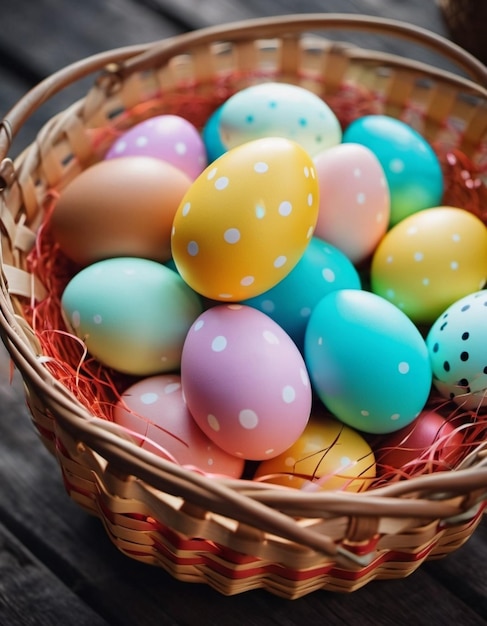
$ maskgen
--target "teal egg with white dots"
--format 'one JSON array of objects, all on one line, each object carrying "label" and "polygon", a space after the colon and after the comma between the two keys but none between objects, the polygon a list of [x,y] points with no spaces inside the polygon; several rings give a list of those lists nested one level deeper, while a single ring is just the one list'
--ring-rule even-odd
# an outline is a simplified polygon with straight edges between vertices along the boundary
[{"label": "teal egg with white dots", "polygon": [[218,115],[219,137],[223,145],[228,149],[233,148],[249,141],[265,137],[283,137],[294,141],[300,145],[312,156],[328,148],[339,144],[342,138],[342,130],[338,119],[332,110],[319,96],[307,89],[293,84],[273,82],[267,82],[247,87],[235,93],[222,105]]},{"label": "teal egg with white dots", "polygon": [[414,421],[426,404],[431,390],[432,375],[426,343],[416,326],[403,312],[388,301],[368,291],[344,289],[335,291],[324,297],[313,310],[305,333],[305,360],[314,389],[325,406],[340,420],[347,425],[367,433],[384,434],[401,429]]},{"label": "teal egg with white dots", "polygon": [[62,313],[68,329],[85,343],[87,351],[102,364],[123,373],[141,376],[172,371],[179,368],[183,344],[188,330],[203,308],[199,296],[187,286],[178,274],[160,263],[142,258],[120,257],[103,260],[86,267],[72,277],[61,296]]},{"label": "teal egg with white dots", "polygon": [[283,328],[293,340],[301,351],[304,349],[304,338],[306,326],[312,311],[316,305],[322,298],[333,290],[346,288],[355,289],[361,289],[361,279],[355,267],[345,254],[330,244],[316,237],[313,237],[300,260],[291,272],[272,288],[262,294],[244,301],[248,305],[258,309],[265,313]]},{"label": "teal egg with white dots", "polygon": [[390,225],[394,225],[415,212],[440,205],[443,195],[444,185],[442,169],[438,158],[432,147],[422,135],[405,122],[386,115],[367,115],[353,121],[343,132],[343,143],[359,143],[370,149],[378,159],[384,171],[390,193]]},{"label": "teal egg with white dots", "polygon": [[472,293],[458,300],[447,308],[437,319],[431,327],[426,339],[433,371],[433,384],[441,395],[467,410],[484,412],[487,406],[487,290],[481,290]]},{"label": "teal egg with white dots", "polygon": [[202,139],[205,147],[208,163],[211,163],[219,157],[223,155],[227,150],[221,140],[219,127],[220,123],[221,107],[219,107],[209,116],[202,130]]}]

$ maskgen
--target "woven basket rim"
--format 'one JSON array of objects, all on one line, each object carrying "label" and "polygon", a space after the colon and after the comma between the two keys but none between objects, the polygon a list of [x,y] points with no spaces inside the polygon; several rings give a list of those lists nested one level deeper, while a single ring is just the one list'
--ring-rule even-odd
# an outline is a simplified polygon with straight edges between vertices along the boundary
[{"label": "woven basket rim", "polygon": [[[21,127],[42,103],[73,82],[103,69],[113,82],[135,71],[140,71],[157,61],[169,58],[192,46],[234,38],[257,38],[261,32],[269,37],[283,27],[291,34],[307,29],[358,30],[366,29],[380,35],[393,35],[424,46],[442,55],[465,71],[471,79],[464,79],[454,73],[385,53],[376,53],[385,58],[397,58],[398,62],[431,72],[460,85],[469,86],[480,95],[487,96],[487,67],[471,54],[447,39],[424,28],[393,19],[359,14],[322,13],[292,14],[275,17],[256,18],[207,27],[161,40],[142,44],[121,47],[104,51],[74,62],[62,68],[39,83],[16,102],[0,122],[0,161],[7,157],[13,140]],[[364,50],[356,45],[358,51]]]}]

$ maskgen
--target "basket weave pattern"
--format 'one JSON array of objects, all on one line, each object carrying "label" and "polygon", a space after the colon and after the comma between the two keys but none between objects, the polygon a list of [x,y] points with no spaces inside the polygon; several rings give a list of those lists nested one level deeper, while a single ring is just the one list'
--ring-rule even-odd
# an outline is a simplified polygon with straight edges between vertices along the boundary
[{"label": "basket weave pattern", "polygon": [[[244,480],[211,480],[139,449],[118,426],[91,410],[80,392],[77,396],[57,378],[40,340],[42,330],[31,316],[33,302],[49,295],[49,286],[30,263],[52,197],[88,166],[100,159],[117,134],[152,115],[178,113],[201,127],[211,112],[232,93],[257,81],[277,80],[301,85],[323,97],[332,107],[339,101],[342,124],[363,113],[381,112],[409,122],[433,144],[465,154],[480,170],[486,166],[487,91],[476,83],[421,64],[331,41],[309,32],[335,25],[330,18],[314,16],[299,20],[266,20],[177,37],[161,44],[112,52],[92,62],[93,69],[105,68],[86,97],[48,121],[35,141],[12,163],[5,158],[0,169],[4,187],[1,197],[1,331],[3,340],[25,381],[27,403],[42,440],[59,462],[67,492],[80,506],[101,519],[111,540],[130,557],[160,566],[182,581],[205,582],[227,595],[261,587],[283,597],[296,598],[321,588],[351,592],[375,578],[404,578],[426,559],[442,557],[462,545],[480,522],[487,497],[486,446],[480,442],[457,470],[418,477],[359,494],[340,492],[305,493]],[[37,92],[2,128],[0,147],[11,125],[14,131],[41,96]],[[78,78],[86,65],[51,79],[57,88]],[[344,24],[358,30],[375,29],[374,21],[357,18]],[[474,65],[475,79],[487,84],[487,72]]]}]

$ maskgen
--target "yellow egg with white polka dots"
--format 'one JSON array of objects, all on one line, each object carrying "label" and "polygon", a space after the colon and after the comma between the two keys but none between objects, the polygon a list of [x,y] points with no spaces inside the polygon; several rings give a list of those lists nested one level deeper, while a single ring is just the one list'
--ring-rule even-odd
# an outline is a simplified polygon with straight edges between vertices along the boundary
[{"label": "yellow egg with white polka dots", "polygon": [[311,416],[302,434],[290,447],[279,455],[261,462],[254,475],[254,479],[263,482],[281,485],[308,491],[327,490],[336,490],[358,492],[365,491],[372,483],[376,476],[376,460],[371,447],[359,432],[335,419],[330,415],[319,409],[314,408]]},{"label": "yellow egg with white polka dots", "polygon": [[442,206],[423,210],[412,215],[397,224],[383,238],[374,253],[371,268],[371,290],[396,305],[415,322],[421,324],[433,323],[442,312],[455,301],[484,287],[487,279],[487,229],[481,220],[468,211],[456,207]]},{"label": "yellow egg with white polka dots", "polygon": [[189,286],[206,297],[221,301],[240,301],[260,294],[274,286],[290,272],[302,256],[313,234],[318,216],[319,190],[316,173],[311,156],[296,142],[281,137],[269,137],[251,141],[230,150],[210,165],[194,182],[182,200],[174,218],[171,242],[173,259],[179,273]]}]

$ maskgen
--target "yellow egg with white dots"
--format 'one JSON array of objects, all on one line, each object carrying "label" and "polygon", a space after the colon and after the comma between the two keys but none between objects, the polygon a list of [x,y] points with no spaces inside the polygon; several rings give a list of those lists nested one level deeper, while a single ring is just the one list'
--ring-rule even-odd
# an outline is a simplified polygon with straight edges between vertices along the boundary
[{"label": "yellow egg with white dots", "polygon": [[397,224],[383,238],[374,253],[371,266],[371,290],[396,305],[415,322],[421,324],[433,323],[440,314],[455,301],[484,287],[487,279],[487,228],[479,218],[464,209],[447,206],[442,206],[423,210],[412,215]]},{"label": "yellow egg with white dots", "polygon": [[263,482],[285,486],[306,491],[333,490],[359,492],[367,490],[376,476],[376,460],[371,447],[360,433],[335,419],[324,411],[315,407],[305,429],[299,438],[289,448],[279,455],[261,462],[254,475],[254,479]]},{"label": "yellow egg with white dots", "polygon": [[248,142],[229,151],[211,164],[194,182],[182,200],[174,218],[171,242],[173,259],[181,276],[195,291],[209,298],[221,301],[240,301],[260,294],[274,286],[292,270],[303,254],[314,232],[318,215],[319,201],[319,187],[312,158],[299,144],[286,138],[270,137]]}]

